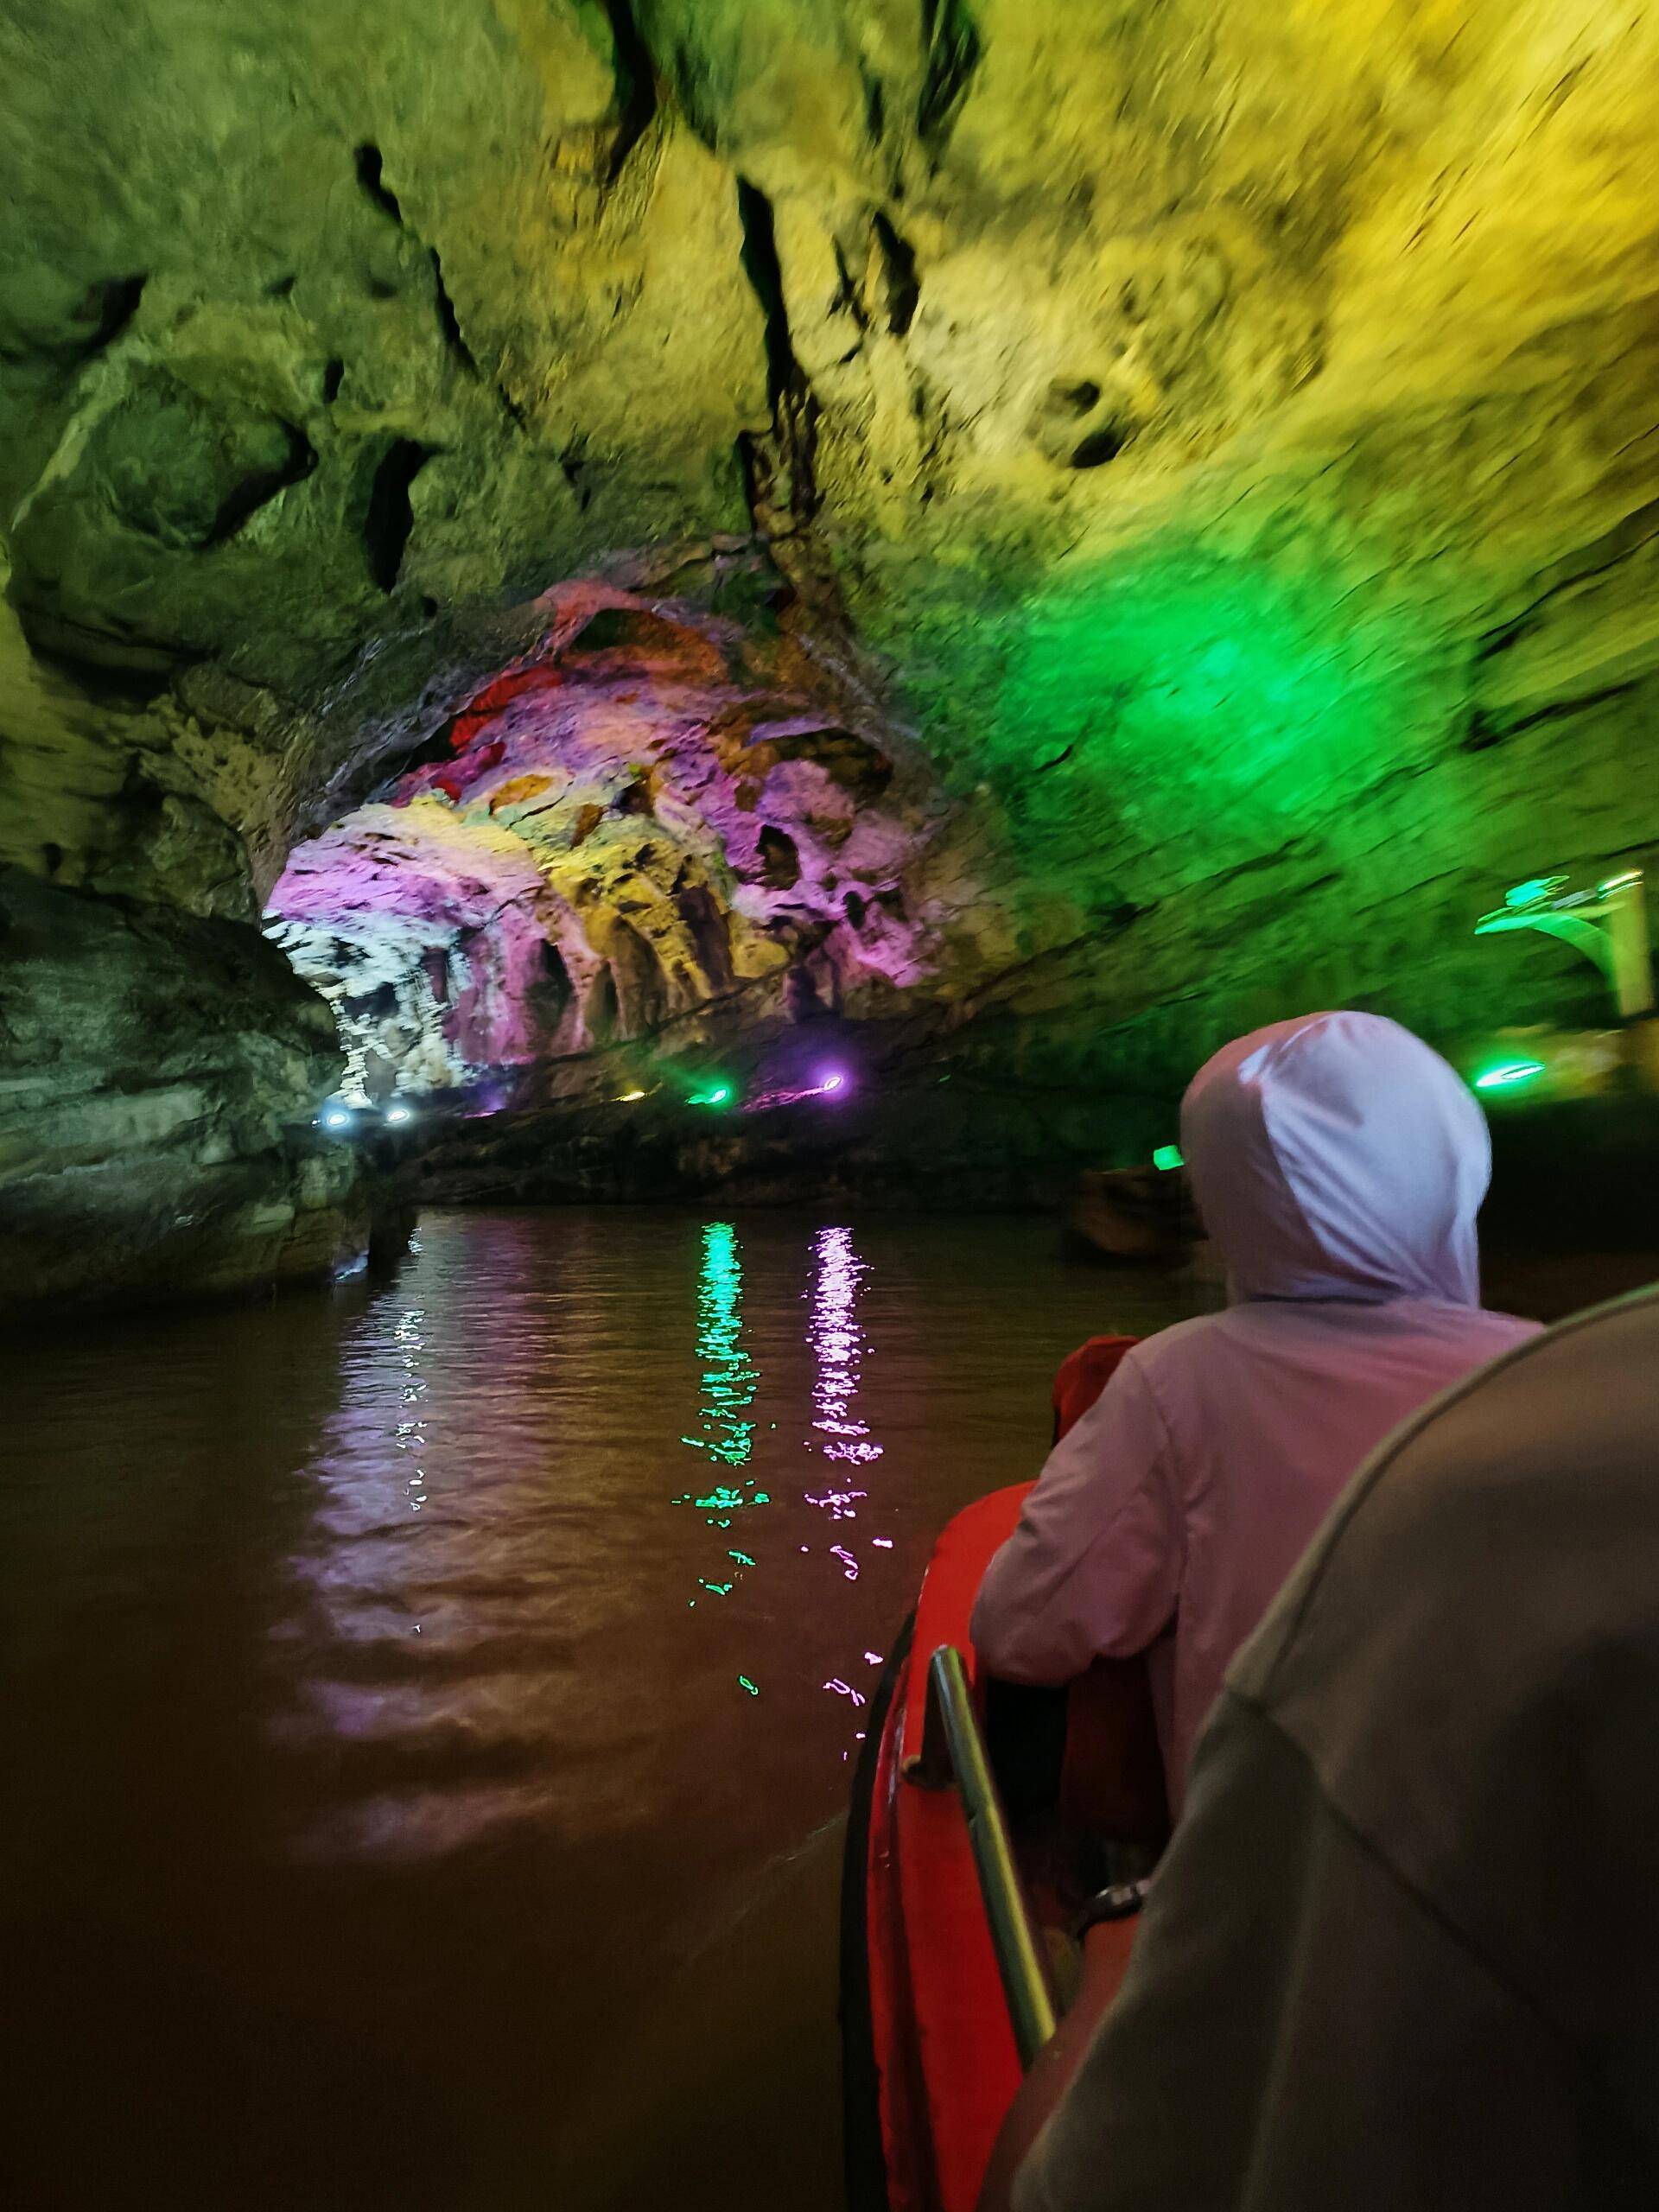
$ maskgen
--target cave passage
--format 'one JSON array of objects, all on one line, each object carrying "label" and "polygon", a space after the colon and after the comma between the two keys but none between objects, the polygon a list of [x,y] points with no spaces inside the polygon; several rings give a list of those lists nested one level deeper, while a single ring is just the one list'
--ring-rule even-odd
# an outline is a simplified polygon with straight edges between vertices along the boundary
[{"label": "cave passage", "polygon": [[1082,0],[245,0],[0,4],[0,1338],[7,1459],[0,1475],[0,1762],[15,1787],[0,1827],[0,2196],[23,2212],[841,2212],[836,1864],[878,1688],[943,1524],[1044,1464],[1056,1363],[1088,1338],[1165,1329],[1226,1299],[1182,1154],[1183,1092],[1218,1048],[1320,1007],[1388,1018],[1440,1052],[1466,1175],[1492,1136],[1484,1301],[1549,1321],[1659,1277],[1659,1038],[1650,912],[1659,871],[1658,0],[1346,0],[1086,6]]},{"label": "cave passage", "polygon": [[889,791],[893,766],[871,738],[841,725],[827,692],[804,692],[764,644],[682,607],[592,588],[568,587],[542,602],[545,635],[537,651],[474,690],[422,760],[291,855],[266,908],[267,933],[334,1010],[346,1067],[321,1125],[343,1135],[385,1118],[476,1117],[558,1098],[649,1108],[646,1121],[681,1105],[743,1114],[853,1095],[855,1014],[885,1011],[927,966],[926,937],[907,915],[903,874],[918,847],[914,822]]}]

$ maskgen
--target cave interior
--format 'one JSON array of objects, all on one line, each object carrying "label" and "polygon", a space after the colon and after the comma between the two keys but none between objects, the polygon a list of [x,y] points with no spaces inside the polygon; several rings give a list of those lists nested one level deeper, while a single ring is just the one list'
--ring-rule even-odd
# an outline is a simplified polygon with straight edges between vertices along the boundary
[{"label": "cave interior", "polygon": [[408,14],[303,0],[206,13],[188,0],[16,0],[0,20],[10,222],[0,246],[0,1312],[251,1287],[359,1265],[397,1174],[449,1198],[841,1198],[966,1205],[1051,1199],[1081,1169],[1151,1162],[1192,1066],[1240,1029],[1322,1004],[1372,1007],[1418,1028],[1473,1081],[1529,1069],[1564,1097],[1630,1072],[1604,976],[1559,934],[1476,928],[1519,885],[1586,895],[1640,874],[1659,835],[1650,726],[1659,676],[1659,197],[1653,192],[1659,11],[1599,0],[1338,0],[1263,15],[1249,0],[1079,9],[1058,0],[444,0]]}]

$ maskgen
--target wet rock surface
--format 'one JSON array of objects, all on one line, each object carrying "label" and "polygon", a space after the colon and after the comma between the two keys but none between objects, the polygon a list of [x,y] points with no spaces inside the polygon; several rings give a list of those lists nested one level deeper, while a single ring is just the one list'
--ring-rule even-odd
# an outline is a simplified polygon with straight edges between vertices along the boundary
[{"label": "wet rock surface", "polygon": [[338,1061],[327,1011],[255,934],[234,925],[54,890],[8,869],[0,873],[0,1031],[7,1048],[0,1084],[0,1319],[103,1303],[111,1294],[162,1299],[334,1275],[359,1268],[393,1211],[353,1154],[323,1143],[311,1125],[314,1098]]},{"label": "wet rock surface", "polygon": [[[911,1022],[990,1100],[985,1156],[1066,1097],[1130,1147],[1202,1053],[1232,1029],[1323,1001],[1376,1006],[1451,1046],[1503,1024],[1599,1020],[1597,978],[1545,939],[1474,943],[1472,919],[1520,876],[1641,861],[1659,839],[1653,759],[1659,516],[1650,121],[1659,82],[1659,13],[1597,0],[1430,10],[1369,0],[1263,20],[1256,5],[1080,8],[1024,0],[444,0],[414,16],[297,0],[217,14],[175,1],[16,0],[0,27],[10,226],[0,249],[0,509],[10,569],[0,641],[0,858],[53,889],[105,901],[111,947],[142,908],[250,931],[287,868],[299,962],[347,1012],[346,1046],[385,1083],[517,1069],[529,1103],[611,1079],[584,1059],[671,1030],[716,1055],[788,1015],[787,989],[864,1020]],[[196,1039],[283,1033],[284,998],[254,965]],[[370,828],[364,808],[397,814],[336,916],[318,887]],[[610,642],[563,636],[572,580],[610,599]],[[883,786],[801,747],[816,728],[894,764]],[[465,845],[473,885],[437,926],[432,893]],[[586,658],[584,708],[537,674]],[[734,747],[767,756],[753,809]],[[366,898],[390,933],[353,934]]]}]

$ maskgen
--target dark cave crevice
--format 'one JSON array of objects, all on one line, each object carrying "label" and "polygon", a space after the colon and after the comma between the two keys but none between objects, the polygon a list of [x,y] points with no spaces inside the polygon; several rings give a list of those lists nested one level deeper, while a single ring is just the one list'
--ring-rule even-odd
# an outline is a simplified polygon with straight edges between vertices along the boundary
[{"label": "dark cave crevice", "polygon": [[584,513],[593,500],[592,465],[588,459],[585,441],[579,436],[560,452],[558,458],[560,469],[576,499],[578,511]]},{"label": "dark cave crevice", "polygon": [[919,301],[920,285],[914,251],[880,209],[874,211],[872,224],[882,259],[888,328],[894,335],[905,335],[912,326]]},{"label": "dark cave crevice", "polygon": [[683,874],[674,893],[674,905],[692,940],[701,968],[715,993],[723,993],[732,988],[735,982],[728,915],[707,885],[683,880]]},{"label": "dark cave crevice", "polygon": [[0,344],[0,360],[19,364],[34,359],[73,366],[91,359],[111,344],[133,320],[148,283],[148,271],[98,280],[86,289],[72,320],[72,328],[58,338],[32,338],[28,343]]},{"label": "dark cave crevice", "polygon": [[1600,688],[1572,699],[1551,702],[1537,708],[1504,716],[1478,707],[1471,713],[1465,731],[1459,741],[1459,750],[1471,753],[1486,750],[1529,729],[1590,712],[1602,705],[1622,699],[1638,688],[1635,680]]},{"label": "dark cave crevice", "polygon": [[923,22],[928,53],[925,73],[917,105],[917,135],[936,156],[941,153],[982,54],[979,31],[963,0],[924,0]]},{"label": "dark cave crevice", "polygon": [[404,220],[400,205],[396,196],[384,182],[382,150],[373,143],[364,143],[354,149],[353,162],[358,181],[365,194],[378,208],[401,229]]},{"label": "dark cave crevice", "polygon": [[1049,398],[1052,409],[1058,413],[1084,416],[1098,406],[1103,395],[1100,385],[1091,378],[1084,378],[1072,381],[1058,379],[1050,388]]},{"label": "dark cave crevice", "polygon": [[810,521],[817,507],[815,462],[817,408],[814,395],[792,346],[771,200],[760,188],[740,175],[736,183],[741,238],[741,264],[761,309],[772,432],[766,439],[744,432],[737,442],[746,495],[758,527],[777,531]]},{"label": "dark cave crevice", "polygon": [[1071,453],[1069,465],[1075,469],[1086,470],[1104,465],[1117,458],[1128,442],[1127,434],[1115,425],[1106,425],[1087,435]]},{"label": "dark cave crevice", "polygon": [[94,288],[89,297],[94,308],[95,318],[93,331],[81,351],[84,359],[105,349],[126,328],[137,312],[148,282],[147,271],[106,280]]},{"label": "dark cave crevice", "polygon": [[583,1003],[582,1021],[592,1045],[601,1047],[615,1040],[619,1027],[618,998],[615,980],[610,967],[601,967],[589,987]]},{"label": "dark cave crevice", "polygon": [[807,383],[794,352],[789,325],[772,201],[764,192],[740,175],[736,186],[742,242],[741,255],[743,270],[761,308],[768,382],[768,399],[775,415],[785,397],[804,390]]},{"label": "dark cave crevice", "polygon": [[659,1025],[667,1010],[667,980],[657,954],[645,938],[627,922],[619,918],[613,921],[608,946],[609,969],[614,982],[619,1030],[625,1035],[639,1036]]},{"label": "dark cave crevice", "polygon": [[480,365],[464,335],[454,305],[445,283],[440,256],[435,247],[428,247],[428,256],[434,280],[435,308],[443,342],[468,375],[476,379],[480,374]]},{"label": "dark cave crevice", "polygon": [[[464,332],[443,273],[440,253],[436,246],[424,245],[434,285],[434,308],[443,345],[470,378],[482,382],[485,373]],[[354,164],[359,184],[375,206],[401,229],[408,229],[399,200],[384,181],[382,150],[371,142],[355,148]],[[493,388],[504,411],[518,429],[524,428],[524,413],[518,403],[498,382]],[[372,279],[369,289],[374,296],[395,296],[395,290]]]},{"label": "dark cave crevice", "polygon": [[568,965],[557,944],[548,939],[541,947],[541,972],[529,985],[525,998],[536,1026],[543,1036],[550,1039],[557,1034],[576,995]]},{"label": "dark cave crevice", "polygon": [[389,594],[396,588],[414,520],[410,493],[416,477],[437,449],[415,441],[399,438],[386,449],[375,470],[362,531],[372,577],[382,591]]},{"label": "dark cave crevice", "polygon": [[317,467],[318,453],[299,426],[283,421],[281,425],[287,449],[283,460],[273,467],[251,474],[233,487],[220,505],[202,542],[204,547],[219,546],[235,536],[257,511],[289,487],[308,477]]},{"label": "dark cave crevice", "polygon": [[885,792],[893,775],[893,762],[868,741],[844,729],[829,727],[817,729],[793,732],[767,738],[750,748],[759,766],[779,761],[807,760],[821,767],[835,784],[860,798],[873,799]]},{"label": "dark cave crevice", "polygon": [[655,65],[629,0],[599,0],[612,35],[618,129],[607,163],[605,183],[613,183],[629,156],[655,120],[659,104]]},{"label": "dark cave crevice", "polygon": [[788,833],[771,823],[762,824],[756,838],[760,881],[771,889],[791,889],[798,882],[802,871],[798,847]]},{"label": "dark cave crevice", "polygon": [[880,148],[886,130],[886,101],[885,88],[880,78],[861,60],[859,71],[863,99],[865,134],[871,146]]}]

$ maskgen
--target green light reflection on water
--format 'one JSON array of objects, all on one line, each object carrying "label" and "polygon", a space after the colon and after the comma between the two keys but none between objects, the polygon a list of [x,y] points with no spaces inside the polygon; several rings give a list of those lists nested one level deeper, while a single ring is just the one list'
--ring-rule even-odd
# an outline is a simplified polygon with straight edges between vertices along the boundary
[{"label": "green light reflection on water", "polygon": [[[755,1397],[759,1376],[742,1345],[742,1266],[741,1244],[730,1223],[711,1223],[703,1229],[698,1294],[697,1355],[702,1370],[701,1434],[683,1436],[683,1442],[724,1465],[741,1467],[753,1454],[755,1424],[742,1416]],[[749,1501],[723,1484],[696,1503],[706,1510],[734,1511]]]},{"label": "green light reflection on water", "polygon": [[[696,1354],[699,1364],[701,1396],[697,1429],[681,1437],[683,1445],[728,1467],[741,1467],[753,1457],[756,1423],[745,1416],[755,1396],[760,1377],[742,1344],[742,1260],[741,1245],[732,1224],[713,1222],[703,1228],[698,1284]],[[759,1488],[755,1478],[714,1483],[699,1494],[685,1491],[674,1502],[694,1504],[713,1527],[726,1529],[739,1512],[771,1503],[770,1493]],[[698,1576],[698,1590],[721,1599],[734,1593],[737,1580]],[[741,1568],[756,1565],[751,1555],[733,1548],[726,1555]],[[746,1678],[741,1678],[754,1695],[759,1692]]]}]

